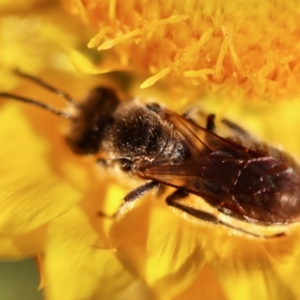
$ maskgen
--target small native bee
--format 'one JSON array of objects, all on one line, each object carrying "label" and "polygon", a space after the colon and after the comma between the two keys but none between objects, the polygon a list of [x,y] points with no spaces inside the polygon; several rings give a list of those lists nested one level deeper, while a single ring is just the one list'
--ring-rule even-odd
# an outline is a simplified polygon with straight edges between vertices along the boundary
[{"label": "small native bee", "polygon": [[67,112],[58,110],[38,101],[8,93],[0,93],[0,97],[5,97],[39,106],[59,116],[70,119],[71,129],[66,141],[73,152],[83,155],[105,153],[107,165],[117,164],[121,170],[131,175],[144,179],[146,183],[127,194],[124,198],[124,203],[136,200],[154,188],[163,185],[174,187],[176,190],[166,198],[167,204],[177,208],[196,218],[213,223],[227,226],[255,236],[261,235],[243,230],[221,220],[215,215],[183,204],[181,200],[190,193],[202,197],[205,201],[224,215],[253,224],[257,224],[265,226],[290,224],[300,221],[300,167],[290,156],[275,148],[258,141],[246,131],[234,123],[226,119],[221,120],[221,125],[227,129],[228,136],[221,136],[216,133],[215,117],[212,113],[206,117],[206,126],[200,126],[186,114],[180,115],[155,103],[146,105],[136,101],[121,102],[113,88],[98,87],[91,91],[85,101],[81,103],[77,102],[67,94],[30,75],[16,71],[18,75],[26,78],[64,97],[75,109],[76,113],[71,115]]}]

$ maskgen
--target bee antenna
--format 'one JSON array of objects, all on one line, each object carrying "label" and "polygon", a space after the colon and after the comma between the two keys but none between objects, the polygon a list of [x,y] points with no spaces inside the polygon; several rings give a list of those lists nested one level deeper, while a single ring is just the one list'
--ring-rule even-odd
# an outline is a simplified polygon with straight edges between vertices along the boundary
[{"label": "bee antenna", "polygon": [[0,93],[0,99],[1,97],[6,98],[8,98],[22,102],[34,105],[44,109],[51,112],[52,113],[64,118],[72,118],[72,116],[68,113],[63,111],[57,110],[54,108],[46,104],[33,99],[27,98],[20,96],[8,93]]},{"label": "bee antenna", "polygon": [[17,69],[15,69],[14,72],[17,75],[24,78],[29,80],[43,87],[53,93],[54,93],[63,98],[74,106],[77,107],[81,106],[80,105],[77,101],[72,98],[69,94],[63,91],[58,89],[34,76],[24,73]]}]

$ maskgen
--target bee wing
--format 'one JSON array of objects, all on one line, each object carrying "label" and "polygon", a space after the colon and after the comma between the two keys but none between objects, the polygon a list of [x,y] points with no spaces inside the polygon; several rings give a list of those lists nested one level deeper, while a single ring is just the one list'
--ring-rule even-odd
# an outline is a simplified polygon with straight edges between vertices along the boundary
[{"label": "bee wing", "polygon": [[[176,164],[170,164],[157,162],[156,164],[142,167],[138,170],[138,176],[156,181],[176,188],[180,188],[197,195],[207,198],[207,197],[213,199],[215,203],[221,201],[220,193],[230,193],[230,189],[234,187],[240,189],[243,191],[242,183],[240,180],[239,183],[240,187],[234,186],[236,179],[239,175],[240,167],[239,161],[235,158],[217,157],[193,157]],[[218,200],[216,197],[218,195]]]},{"label": "bee wing", "polygon": [[[176,129],[183,137],[187,147],[191,151],[191,155],[182,161],[174,164],[166,161],[155,161],[154,163],[142,165],[136,170],[138,176],[145,179],[150,179],[188,192],[199,196],[205,199],[208,203],[222,211],[229,210],[238,218],[242,218],[246,216],[254,218],[258,220],[265,218],[266,210],[259,205],[253,204],[253,196],[256,191],[264,191],[266,184],[269,188],[273,188],[268,182],[270,171],[274,162],[270,157],[265,160],[255,159],[258,153],[239,144],[221,137],[214,133],[198,125],[192,121],[184,118],[170,111],[164,110],[163,117],[173,123]],[[278,217],[270,214],[270,221]]]},{"label": "bee wing", "polygon": [[[181,188],[189,192],[211,200],[216,205],[220,202],[221,197],[216,197],[216,194],[227,189],[232,186],[239,173],[240,167],[240,160],[228,155],[231,152],[235,153],[238,150],[244,149],[243,147],[225,139],[197,124],[193,121],[185,118],[164,108],[160,113],[162,118],[172,123],[177,131],[183,138],[185,144],[191,153],[190,157],[176,164],[164,161],[155,161],[155,163],[147,164],[139,167],[136,171],[138,176],[146,179],[150,179],[177,188]],[[208,155],[220,148],[226,149],[227,152],[218,151],[218,155]]]},{"label": "bee wing", "polygon": [[165,109],[160,112],[162,118],[167,120],[171,122],[174,126],[178,133],[184,138],[187,148],[189,149],[193,156],[197,157],[201,156],[205,156],[212,152],[217,148],[225,148],[229,150],[236,151],[239,149],[243,150],[245,147],[233,141],[225,139],[218,135],[195,123],[193,120],[187,119],[169,110]]},{"label": "bee wing", "polygon": [[[159,164],[142,168],[138,172],[138,176],[158,182],[179,189],[183,190],[203,198],[208,203],[220,211],[239,219],[251,218],[263,222],[281,222],[285,220],[278,214],[267,209],[267,206],[252,201],[256,191],[263,191],[266,186],[267,177],[256,172],[260,172],[254,165],[250,166],[245,169],[241,169],[240,162],[237,158],[213,157],[202,157],[198,158],[192,158],[181,162],[177,164]],[[272,191],[269,192],[274,195]]]}]

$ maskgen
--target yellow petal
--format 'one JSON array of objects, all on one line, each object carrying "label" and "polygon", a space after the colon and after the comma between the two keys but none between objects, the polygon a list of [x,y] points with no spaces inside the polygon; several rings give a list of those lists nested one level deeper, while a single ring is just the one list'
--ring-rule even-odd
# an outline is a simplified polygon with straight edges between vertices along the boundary
[{"label": "yellow petal", "polygon": [[46,226],[42,226],[35,230],[26,234],[9,238],[7,237],[0,237],[0,259],[18,259],[25,258],[36,255],[38,253],[42,253],[44,250],[44,246],[46,235]]},{"label": "yellow petal", "polygon": [[112,241],[112,245],[116,248],[118,256],[125,266],[144,280],[155,293],[155,294],[163,299],[169,299],[184,291],[195,279],[199,274],[205,260],[205,253],[203,243],[205,243],[205,239],[201,239],[202,233],[205,237],[205,228],[200,236],[198,228],[187,222],[180,216],[175,215],[169,207],[164,203],[158,203],[151,209],[151,197],[146,197],[141,200],[142,203],[136,204],[134,208],[113,224],[111,235]]},{"label": "yellow petal", "polygon": [[[56,169],[49,165],[49,161],[51,152],[49,151],[51,142],[37,135],[27,119],[20,112],[17,104],[16,106],[9,104],[2,107],[0,114],[0,132],[2,144],[0,150],[1,162],[0,171],[1,175],[0,180],[0,232],[2,236],[13,236],[26,233],[46,223],[56,217],[67,211],[82,199],[82,194],[84,190],[84,184],[80,183],[84,175],[84,171],[79,168],[70,161],[66,164],[62,160],[61,167]],[[57,118],[51,116],[46,112],[42,112],[43,121],[39,123],[42,128],[57,124]],[[52,155],[56,156],[56,163],[60,162],[60,156],[64,156],[67,149],[60,155],[61,146],[64,144],[61,136],[61,141],[57,140],[52,140],[54,149],[59,151]],[[63,172],[66,165],[69,173],[78,176],[77,184],[72,181],[72,175],[68,179]]]},{"label": "yellow petal", "polygon": [[299,268],[296,266],[299,261],[299,237],[300,231],[296,229],[287,232],[286,236],[269,239],[260,239],[241,237],[232,237],[225,239],[220,244],[220,241],[213,239],[209,242],[211,249],[219,249],[210,256],[210,264],[214,273],[218,279],[227,298],[231,300],[244,299],[252,299],[259,295],[260,299],[298,299],[300,294],[296,282],[300,275]]},{"label": "yellow petal", "polygon": [[133,276],[127,271],[122,266],[118,261],[113,250],[108,248],[104,249],[101,246],[102,243],[97,234],[90,224],[89,220],[82,210],[78,208],[74,209],[53,221],[49,226],[49,236],[47,242],[47,247],[44,264],[45,277],[47,281],[46,290],[47,299],[56,300],[96,299],[114,299],[124,293],[131,293],[130,289],[144,290]]},{"label": "yellow petal", "polygon": [[96,74],[100,73],[98,68],[89,61],[87,57],[86,57],[82,54],[76,50],[72,49],[74,48],[66,47],[66,51],[68,51],[70,57],[76,69],[80,72],[86,74]]},{"label": "yellow petal", "polygon": [[174,298],[173,300],[183,300],[187,299],[192,300],[198,300],[200,296],[201,299],[222,300],[228,300],[220,284],[219,279],[215,275],[208,264],[205,264],[199,275],[196,279],[185,291]]},{"label": "yellow petal", "polygon": [[19,11],[31,9],[40,4],[43,0],[30,0],[26,1],[18,0],[13,2],[9,0],[1,0],[0,3],[0,9],[4,11],[6,10],[10,11],[9,10]]}]

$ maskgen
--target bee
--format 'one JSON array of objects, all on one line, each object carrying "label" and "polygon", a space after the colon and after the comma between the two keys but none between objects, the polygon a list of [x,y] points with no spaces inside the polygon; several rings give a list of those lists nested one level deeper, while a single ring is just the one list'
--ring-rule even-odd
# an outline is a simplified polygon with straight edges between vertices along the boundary
[{"label": "bee", "polygon": [[39,101],[8,93],[0,93],[0,97],[9,98],[38,106],[59,116],[70,120],[70,131],[65,141],[73,152],[80,155],[92,155],[105,154],[103,159],[97,161],[110,166],[116,165],[125,173],[142,179],[146,182],[127,194],[123,203],[133,202],[155,188],[169,186],[176,189],[166,199],[166,203],[196,218],[215,224],[220,224],[257,237],[268,237],[239,228],[211,213],[184,204],[182,200],[190,194],[197,195],[222,214],[232,219],[265,226],[293,224],[300,221],[300,167],[293,158],[278,149],[259,141],[238,125],[226,119],[222,119],[220,123],[226,130],[226,135],[222,136],[217,133],[215,115],[211,114],[206,116],[205,126],[198,125],[188,114],[180,115],[156,103],[144,104],[136,100],[122,102],[113,89],[101,86],[92,90],[84,102],[77,102],[66,93],[59,90],[39,79],[16,70],[19,76],[26,78],[61,96],[71,104],[76,112],[72,114],[59,110]]}]

